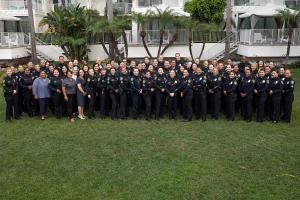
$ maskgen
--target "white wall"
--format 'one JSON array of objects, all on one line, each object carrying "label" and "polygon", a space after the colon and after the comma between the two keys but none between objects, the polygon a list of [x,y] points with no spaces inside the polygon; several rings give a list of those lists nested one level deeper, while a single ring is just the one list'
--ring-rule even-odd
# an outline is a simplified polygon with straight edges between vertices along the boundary
[{"label": "white wall", "polygon": [[[254,46],[240,45],[238,49],[237,54],[242,55],[249,57],[284,57],[286,54],[287,46]],[[290,56],[293,57],[299,57],[300,55],[300,46],[291,46]]]},{"label": "white wall", "polygon": [[17,48],[0,48],[0,60],[12,60],[18,58],[26,57],[30,55],[28,53],[26,47],[19,47]]}]

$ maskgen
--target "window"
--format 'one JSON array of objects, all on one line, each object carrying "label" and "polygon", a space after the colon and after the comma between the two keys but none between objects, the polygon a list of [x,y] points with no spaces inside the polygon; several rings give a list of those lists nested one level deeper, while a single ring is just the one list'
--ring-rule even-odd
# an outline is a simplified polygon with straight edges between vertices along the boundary
[{"label": "window", "polygon": [[139,6],[142,7],[148,7],[162,4],[162,0],[139,0]]}]

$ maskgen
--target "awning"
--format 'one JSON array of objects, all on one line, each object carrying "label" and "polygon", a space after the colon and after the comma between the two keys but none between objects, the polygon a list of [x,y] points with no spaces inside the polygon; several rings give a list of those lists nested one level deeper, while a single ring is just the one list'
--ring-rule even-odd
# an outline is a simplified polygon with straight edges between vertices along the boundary
[{"label": "awning", "polygon": [[283,10],[286,9],[291,10],[289,11],[293,13],[298,11],[287,8],[283,6],[280,6],[272,4],[267,4],[267,5],[260,7],[259,7],[255,9],[245,13],[239,16],[239,18],[247,18],[252,16],[263,17],[270,17],[275,16],[277,15],[279,10]]},{"label": "awning", "polygon": [[[149,11],[154,13],[157,14],[157,10],[156,8],[160,9],[161,10],[165,10],[170,7],[164,5],[160,5],[156,7],[150,7],[140,8],[140,7],[135,9],[134,7],[132,10],[133,12],[138,13],[146,14],[148,11],[149,13]],[[179,7],[174,7],[176,8],[172,8],[173,12],[174,17],[175,16],[190,17],[190,13],[184,12],[184,10],[183,9]]]},{"label": "awning", "polygon": [[21,19],[17,17],[10,15],[8,15],[8,14],[4,12],[0,12],[0,21],[20,21]]}]

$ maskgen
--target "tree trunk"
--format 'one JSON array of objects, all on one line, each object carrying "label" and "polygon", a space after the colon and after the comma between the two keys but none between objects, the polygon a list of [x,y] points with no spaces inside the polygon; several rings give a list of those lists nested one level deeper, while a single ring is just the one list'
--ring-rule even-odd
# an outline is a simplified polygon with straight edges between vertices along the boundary
[{"label": "tree trunk", "polygon": [[61,0],[62,6],[64,8],[66,8],[65,0]]},{"label": "tree trunk", "polygon": [[171,41],[165,46],[161,53],[163,55],[168,48],[173,45],[176,40],[177,40],[178,36],[178,29],[175,34],[174,32],[174,34]]},{"label": "tree trunk", "polygon": [[199,57],[199,59],[200,61],[203,54],[206,44],[206,41],[203,41],[203,43],[201,51]]},{"label": "tree trunk", "polygon": [[[107,19],[109,23],[113,21],[113,11],[112,0],[108,0],[106,1],[107,13]],[[114,59],[115,55],[114,48],[114,41],[110,40],[109,45],[109,52],[111,59]],[[111,32],[110,34],[112,34]]]},{"label": "tree trunk", "polygon": [[284,64],[287,65],[289,60],[290,51],[292,38],[293,34],[293,28],[291,27],[289,27],[288,34],[288,38],[287,51],[285,60]]},{"label": "tree trunk", "polygon": [[158,51],[157,56],[158,59],[161,53],[161,49],[163,41],[164,33],[164,29],[161,29],[160,32],[160,39]]},{"label": "tree trunk", "polygon": [[100,42],[104,50],[108,57],[109,56],[110,57],[109,51],[108,50],[105,45],[105,43],[103,37],[103,33],[101,33],[100,36]]},{"label": "tree trunk", "polygon": [[194,61],[194,59],[192,49],[192,32],[190,29],[189,33],[189,37],[188,40],[189,50],[192,61]]},{"label": "tree trunk", "polygon": [[31,47],[31,60],[33,63],[37,63],[38,59],[37,58],[36,41],[35,34],[35,30],[33,14],[32,4],[32,0],[28,0],[27,3],[28,13],[29,27],[30,31]]},{"label": "tree trunk", "polygon": [[231,0],[226,0],[226,28],[225,45],[225,60],[227,60],[229,58],[230,54],[230,37],[231,33],[232,19],[231,21],[232,13],[232,9]]},{"label": "tree trunk", "polygon": [[125,56],[123,57],[127,58],[128,56],[128,44],[127,37],[125,31],[124,32],[123,30],[122,35],[124,42],[125,52]]},{"label": "tree trunk", "polygon": [[152,56],[149,50],[145,40],[145,31],[141,31],[140,36],[141,36],[143,45],[149,57],[152,58]]}]

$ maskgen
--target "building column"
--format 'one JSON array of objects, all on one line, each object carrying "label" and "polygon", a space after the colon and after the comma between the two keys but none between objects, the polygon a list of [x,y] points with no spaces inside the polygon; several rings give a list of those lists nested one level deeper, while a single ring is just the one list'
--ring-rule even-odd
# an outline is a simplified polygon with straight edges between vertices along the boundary
[{"label": "building column", "polygon": [[139,34],[138,25],[135,21],[132,21],[132,31],[131,29],[132,33],[132,41],[133,43],[137,43],[138,41]]}]

